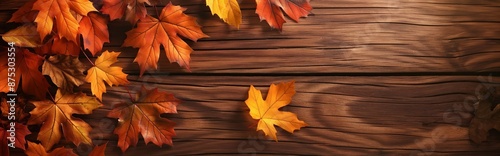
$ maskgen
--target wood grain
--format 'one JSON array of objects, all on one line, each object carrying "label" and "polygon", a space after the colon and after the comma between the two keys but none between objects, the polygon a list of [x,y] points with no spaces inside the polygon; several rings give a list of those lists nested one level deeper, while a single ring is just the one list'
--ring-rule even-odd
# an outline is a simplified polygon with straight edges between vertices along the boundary
[{"label": "wood grain", "polygon": [[[161,148],[151,145],[145,146],[143,142],[136,147],[128,150],[124,155],[138,155],[146,151],[151,151],[152,155],[243,154],[251,154],[252,148],[255,153],[264,154],[297,155],[368,155],[377,154],[406,155],[427,151],[435,155],[465,155],[473,153],[477,155],[494,155],[500,148],[500,135],[494,133],[486,143],[479,145],[471,143],[468,138],[468,123],[470,119],[470,111],[473,106],[464,104],[467,98],[475,98],[475,89],[487,86],[500,86],[500,77],[474,76],[432,76],[410,77],[328,77],[267,77],[199,76],[152,76],[139,79],[132,77],[132,89],[144,84],[147,88],[156,87],[173,93],[184,102],[178,107],[178,114],[169,114],[168,117],[177,123],[176,129],[177,135],[174,139],[174,148]],[[308,123],[308,126],[292,134],[278,128],[278,142],[267,139],[250,127],[253,123],[248,114],[248,110],[244,103],[249,87],[252,83],[266,95],[269,84],[296,79],[296,88],[297,92],[289,106],[281,110],[296,113],[300,119]],[[128,94],[122,87],[113,87],[104,97],[105,107],[96,111],[85,119],[94,129],[92,137],[98,142],[103,140],[110,141],[107,151],[111,154],[121,153],[116,146],[116,136],[106,132],[106,127],[112,130],[115,121],[103,118],[114,103],[127,102]],[[490,79],[490,82],[481,82],[477,79]],[[88,90],[88,86],[84,86],[83,90]]]},{"label": "wood grain", "polygon": [[[196,17],[206,33],[211,36],[196,43],[190,42],[194,49],[191,63],[193,74],[200,73],[369,73],[418,72],[496,72],[500,71],[500,13],[500,2],[488,0],[390,0],[361,1],[347,0],[314,0],[310,3],[314,6],[313,15],[296,23],[288,20],[282,33],[271,29],[265,22],[261,22],[255,13],[255,2],[250,0],[242,2],[243,22],[239,31],[229,27],[216,17],[212,16],[202,0],[184,1],[176,0],[172,2],[188,8],[187,13]],[[120,48],[126,36],[125,32],[131,29],[131,25],[124,22],[117,21],[110,23],[111,43],[107,44],[105,49],[124,52],[119,64],[125,67],[126,72],[132,74],[138,73],[138,65],[132,62],[138,50],[133,48]],[[10,16],[25,0],[6,0],[0,8],[0,21],[5,22]],[[160,58],[160,72],[186,73],[175,64],[169,64],[163,53]],[[4,25],[1,34],[15,25]],[[155,14],[155,8],[149,8],[150,14]]]}]

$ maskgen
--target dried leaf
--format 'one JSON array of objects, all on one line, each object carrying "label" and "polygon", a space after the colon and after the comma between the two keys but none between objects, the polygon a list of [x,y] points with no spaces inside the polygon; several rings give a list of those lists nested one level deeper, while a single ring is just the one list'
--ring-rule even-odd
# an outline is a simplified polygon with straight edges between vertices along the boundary
[{"label": "dried leaf", "polygon": [[26,3],[13,14],[11,18],[8,22],[13,22],[26,23],[30,23],[34,21],[37,15],[38,11],[32,10],[34,4],[36,0],[32,0]]},{"label": "dried leaf", "polygon": [[105,156],[105,151],[107,144],[107,142],[102,145],[94,147],[94,148],[89,155],[90,156]]},{"label": "dried leaf", "polygon": [[[43,58],[35,54],[30,52],[26,49],[17,48],[15,54],[15,75],[14,79],[15,81],[15,85],[14,89],[16,92],[22,78],[22,88],[23,92],[32,95],[36,96],[37,98],[44,99],[49,86],[49,85],[45,78],[42,74],[38,69],[42,62]],[[6,93],[12,90],[8,85],[9,79],[8,81],[9,65],[8,56],[7,52],[2,52],[0,55],[0,91]]]},{"label": "dried leaf", "polygon": [[182,67],[184,67],[189,70],[190,54],[193,50],[178,36],[183,36],[191,40],[196,41],[201,38],[208,36],[203,33],[193,17],[188,16],[183,13],[185,9],[179,6],[175,6],[170,3],[164,7],[159,20],[151,16],[147,16],[138,22],[137,27],[128,32],[127,33],[127,37],[123,45],[124,46],[131,46],[140,49],[134,61],[139,63],[140,69],[140,75],[142,76],[145,70],[152,68],[156,69],[160,54],[160,43],[164,47],[167,56],[170,62],[177,62]]},{"label": "dried leaf", "polygon": [[117,58],[120,53],[118,52],[112,52],[104,51],[97,59],[94,66],[88,70],[86,80],[87,82],[91,83],[92,94],[96,96],[98,99],[102,100],[102,93],[106,93],[106,85],[104,84],[104,80],[109,86],[118,85],[126,85],[130,83],[127,79],[127,74],[123,73],[121,67],[111,66],[113,63],[117,62]]},{"label": "dried leaf", "polygon": [[237,0],[206,0],[206,5],[210,7],[212,15],[213,15],[217,14],[222,20],[230,25],[234,26],[238,28],[241,23],[242,19],[241,11]]},{"label": "dried leaf", "polygon": [[[7,156],[9,155],[9,148],[12,148],[12,146],[25,150],[25,145],[26,143],[25,136],[32,133],[28,130],[27,126],[17,122],[10,122],[1,127],[0,128],[0,154]],[[13,144],[11,144],[10,140],[14,140],[16,142]],[[9,124],[14,124],[12,127],[15,129],[11,129],[11,125]],[[11,133],[15,133],[13,137],[12,138]]]},{"label": "dried leaf", "polygon": [[77,146],[81,143],[92,145],[92,140],[89,138],[90,126],[82,120],[71,115],[74,114],[91,114],[93,110],[98,108],[103,105],[95,98],[88,96],[82,93],[70,94],[72,93],[64,93],[60,90],[58,90],[55,97],[55,101],[50,100],[38,101],[34,101],[35,109],[31,112],[31,116],[28,122],[28,125],[34,125],[43,124],[37,138],[47,150],[51,149],[54,144],[58,143],[61,138],[61,134],[64,133],[65,139],[72,142]]},{"label": "dried leaf", "polygon": [[84,65],[79,61],[78,57],[69,56],[65,55],[54,55],[56,56],[51,56],[46,60],[42,66],[42,73],[51,77],[52,82],[62,90],[72,92],[74,87],[75,86],[79,86],[85,83],[85,75],[82,73],[85,69]]},{"label": "dried leaf", "polygon": [[172,145],[172,138],[175,134],[173,127],[174,127],[175,123],[165,118],[160,117],[160,114],[165,113],[177,113],[176,107],[180,102],[174,95],[166,92],[162,92],[155,88],[156,89],[147,90],[146,88],[142,87],[141,91],[137,95],[137,97],[132,104],[124,103],[117,104],[113,110],[107,116],[113,118],[118,118],[118,125],[113,132],[119,136],[118,145],[124,152],[130,145],[135,146],[139,140],[138,133],[141,133],[146,144],[152,142],[160,147],[164,144]]},{"label": "dried leaf", "polygon": [[299,121],[296,115],[290,112],[279,111],[278,109],[289,104],[291,102],[292,98],[295,93],[294,85],[294,81],[286,83],[281,83],[277,85],[271,84],[270,88],[265,101],[263,99],[260,90],[255,89],[253,85],[250,88],[249,93],[248,91],[249,96],[245,103],[250,109],[250,114],[252,118],[258,120],[257,131],[262,130],[265,134],[270,136],[277,141],[276,130],[274,125],[276,125],[291,133],[295,130],[297,130],[307,125],[304,121]]},{"label": "dried leaf", "polygon": [[89,50],[92,54],[94,56],[99,52],[101,51],[105,42],[109,42],[109,36],[107,24],[107,20],[103,16],[98,13],[94,12],[92,12],[87,15],[89,16],[84,16],[80,22],[79,33],[82,35],[83,39],[84,47]]},{"label": "dried leaf", "polygon": [[[470,124],[469,131],[469,135],[470,139],[476,143],[480,143],[487,140],[488,135],[490,130],[493,129],[500,131],[500,104],[494,105],[492,105],[491,101],[486,99],[479,101],[478,107],[475,112],[475,116],[472,120]],[[492,110],[492,106],[494,106],[493,108]]]},{"label": "dried leaf", "polygon": [[145,7],[144,3],[148,4],[149,5],[155,5],[155,1],[145,0],[103,0],[104,3],[102,8],[101,9],[102,13],[110,15],[110,20],[120,19],[124,17],[122,16],[125,16],[125,20],[133,24],[137,23],[140,19],[146,17],[147,13],[146,7]]},{"label": "dried leaf", "polygon": [[36,26],[32,24],[26,24],[9,31],[2,36],[2,39],[7,42],[12,42],[16,44],[16,46],[21,47],[40,47],[42,44],[36,29]]},{"label": "dried leaf", "polygon": [[259,16],[261,20],[266,20],[268,24],[272,27],[277,29],[281,31],[283,23],[285,23],[284,16],[281,9],[292,19],[297,23],[300,17],[307,17],[312,9],[309,3],[309,0],[256,0],[257,5],[256,12]]}]

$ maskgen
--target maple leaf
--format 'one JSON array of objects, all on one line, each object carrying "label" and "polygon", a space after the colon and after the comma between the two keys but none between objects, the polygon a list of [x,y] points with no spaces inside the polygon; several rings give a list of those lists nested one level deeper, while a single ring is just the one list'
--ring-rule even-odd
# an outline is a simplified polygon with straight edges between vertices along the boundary
[{"label": "maple leaf", "polygon": [[285,23],[284,16],[280,9],[280,8],[292,19],[297,23],[300,17],[305,17],[309,14],[312,9],[309,3],[309,0],[256,0],[257,5],[256,12],[259,16],[261,20],[266,20],[271,27],[276,28],[281,31],[283,23]]},{"label": "maple leaf", "polygon": [[242,19],[241,11],[238,3],[237,0],[206,0],[206,5],[210,7],[212,15],[217,14],[222,20],[230,25],[234,26],[238,28],[241,23]]},{"label": "maple leaf", "polygon": [[285,83],[281,83],[277,85],[271,84],[270,88],[265,101],[263,99],[260,90],[255,89],[252,84],[248,93],[249,97],[245,102],[250,109],[250,114],[252,118],[258,120],[257,131],[262,130],[265,134],[270,136],[277,141],[276,130],[274,124],[282,128],[291,133],[295,130],[299,129],[302,127],[306,126],[306,122],[298,120],[297,116],[290,112],[279,111],[278,109],[289,104],[291,102],[292,98],[295,93],[294,85],[294,81]]},{"label": "maple leaf", "polygon": [[89,16],[84,16],[80,22],[79,33],[82,35],[83,39],[84,47],[89,50],[92,54],[94,56],[95,56],[97,52],[101,51],[104,43],[106,42],[109,43],[109,35],[106,18],[105,18],[98,13],[94,12],[92,12],[87,15]]},{"label": "maple leaf", "polygon": [[21,49],[17,48],[15,55],[15,75],[14,79],[15,81],[15,85],[12,90],[8,85],[9,79],[8,75],[9,71],[8,58],[8,53],[3,51],[0,55],[0,92],[4,92],[6,93],[10,91],[16,91],[19,86],[20,80],[22,80],[22,88],[23,92],[31,95],[35,95],[36,97],[41,99],[45,98],[46,93],[48,90],[49,85],[45,78],[42,74],[38,69],[41,64],[42,64],[43,58],[35,54],[30,52],[26,49]]},{"label": "maple leaf", "polygon": [[[15,141],[14,146],[14,147],[19,148],[25,150],[25,145],[26,143],[25,136],[31,133],[27,127],[27,126],[17,122],[10,122],[5,124],[4,123],[3,127],[0,127],[0,154],[6,156],[10,155],[9,154],[9,148],[12,148],[9,146],[10,140],[11,140]],[[14,124],[12,127],[15,129],[11,129],[11,125],[9,124]],[[15,133],[14,134],[13,138],[11,133]]]},{"label": "maple leaf", "polygon": [[47,153],[44,147],[44,146],[41,145],[36,143],[30,142],[28,142],[28,147],[26,151],[25,152],[26,155],[31,156],[76,156],[78,155],[74,153],[72,149],[62,147],[54,149],[54,150],[49,153]]},{"label": "maple leaf", "polygon": [[180,102],[174,95],[166,92],[160,92],[157,88],[149,90],[148,91],[143,85],[141,90],[132,104],[126,103],[122,103],[115,105],[114,109],[108,113],[108,117],[114,118],[118,118],[118,125],[113,132],[119,136],[118,145],[124,152],[130,145],[135,146],[138,141],[138,133],[141,133],[146,144],[152,142],[160,147],[164,144],[172,145],[172,138],[175,134],[173,127],[174,127],[175,123],[165,118],[160,117],[160,114],[165,113],[177,113],[176,107]]},{"label": "maple leaf", "polygon": [[53,83],[61,89],[65,91],[73,91],[74,86],[79,86],[85,83],[84,77],[86,76],[82,73],[85,69],[84,65],[79,61],[78,57],[69,56],[65,55],[55,55],[50,57],[42,64],[42,73],[51,77]]},{"label": "maple leaf", "polygon": [[105,151],[107,144],[107,142],[102,145],[94,147],[94,148],[89,155],[90,156],[105,156]]},{"label": "maple leaf", "polygon": [[110,15],[110,20],[120,19],[124,17],[122,16],[125,16],[125,20],[133,24],[138,23],[136,22],[142,18],[146,17],[147,13],[146,7],[145,7],[144,3],[148,4],[149,5],[155,5],[155,0],[152,1],[148,0],[103,0],[104,3],[102,8],[101,9],[102,13]]},{"label": "maple leaf", "polygon": [[58,90],[54,99],[54,100],[34,101],[35,109],[30,112],[31,116],[28,121],[28,125],[33,125],[42,124],[40,131],[37,138],[46,149],[51,149],[53,145],[57,143],[61,138],[61,133],[64,133],[65,140],[71,141],[77,146],[81,143],[88,144],[92,144],[89,134],[91,128],[87,123],[80,119],[71,115],[76,114],[91,114],[93,110],[98,108],[103,105],[95,98],[88,96],[82,93],[77,93],[73,94],[69,93],[64,93],[60,90]]},{"label": "maple leaf", "polygon": [[21,47],[38,47],[42,45],[38,33],[37,35],[36,26],[32,24],[26,24],[9,31],[2,36],[2,39],[7,42],[11,42],[15,43],[16,46]]},{"label": "maple leaf", "polygon": [[105,51],[99,56],[95,62],[94,66],[88,70],[86,80],[87,82],[91,83],[91,88],[92,94],[96,96],[98,99],[102,100],[102,93],[106,93],[106,85],[104,84],[104,80],[109,86],[118,85],[126,85],[130,83],[127,79],[127,74],[123,73],[121,67],[110,66],[114,63],[117,62],[117,58],[120,52],[111,52]]},{"label": "maple leaf", "polygon": [[175,6],[170,3],[164,7],[158,19],[148,15],[140,20],[137,25],[137,27],[127,32],[127,37],[124,42],[123,46],[131,46],[139,49],[138,53],[134,61],[138,63],[140,67],[140,76],[142,76],[145,70],[152,68],[156,69],[158,60],[160,55],[160,43],[164,48],[167,56],[170,62],[177,62],[182,67],[184,67],[189,70],[190,53],[193,51],[178,35],[183,36],[191,40],[196,41],[201,38],[208,37],[201,31],[200,26],[196,23],[195,18],[184,14],[183,12],[185,9],[179,6]]},{"label": "maple leaf", "polygon": [[[80,50],[80,45],[78,44],[67,40],[66,38],[60,38],[56,36],[54,36],[45,44],[41,47],[36,48],[35,51],[38,54],[43,56],[44,55],[55,55],[59,54],[64,55],[79,56]],[[80,39],[76,39],[79,44]]]},{"label": "maple leaf", "polygon": [[34,4],[36,0],[32,0],[26,3],[13,14],[11,18],[8,22],[15,22],[24,23],[33,22],[35,19],[37,15],[38,11],[34,10],[32,10]]},{"label": "maple leaf", "polygon": [[497,92],[495,95],[485,99],[480,100],[475,111],[475,117],[471,120],[469,130],[469,135],[470,139],[476,143],[480,143],[486,140],[491,129],[495,129],[500,131],[500,104],[497,103],[495,106],[493,102],[498,102],[498,97]]},{"label": "maple leaf", "polygon": [[89,12],[93,11],[97,11],[93,6],[92,2],[88,0],[37,0],[33,5],[33,10],[37,10],[39,11],[36,17],[35,21],[37,24],[37,29],[39,33],[42,40],[49,34],[51,33],[54,26],[54,20],[56,23],[57,32],[60,38],[65,38],[70,41],[77,43],[77,37],[79,25],[77,20],[72,13],[73,12],[82,16],[86,16]]}]

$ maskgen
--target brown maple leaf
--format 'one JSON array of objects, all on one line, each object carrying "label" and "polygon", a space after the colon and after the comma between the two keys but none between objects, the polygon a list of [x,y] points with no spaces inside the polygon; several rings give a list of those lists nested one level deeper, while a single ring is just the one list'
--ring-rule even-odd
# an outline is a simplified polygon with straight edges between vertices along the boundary
[{"label": "brown maple leaf", "polygon": [[22,88],[23,92],[32,95],[36,96],[37,98],[44,99],[49,86],[49,85],[45,78],[42,74],[38,69],[41,64],[42,64],[43,58],[35,54],[30,52],[26,49],[17,48],[15,54],[15,66],[13,66],[15,69],[14,75],[15,85],[12,90],[8,85],[10,81],[8,75],[12,72],[9,72],[8,58],[9,58],[7,51],[0,54],[0,92],[16,91],[19,86],[21,79],[22,81]]},{"label": "brown maple leaf", "polygon": [[109,42],[109,34],[107,24],[107,19],[103,17],[103,16],[96,12],[91,12],[87,15],[89,16],[84,16],[80,22],[79,33],[82,35],[83,39],[84,47],[89,50],[92,54],[94,56],[99,52],[101,51],[105,42]]},{"label": "brown maple leaf", "polygon": [[270,88],[265,101],[263,100],[262,95],[260,91],[251,86],[248,92],[248,98],[245,102],[250,109],[250,114],[252,118],[258,120],[257,131],[262,130],[265,134],[270,136],[277,141],[276,130],[274,124],[282,128],[291,133],[295,130],[297,130],[307,125],[304,121],[300,121],[294,113],[289,112],[279,111],[278,109],[289,104],[291,102],[292,98],[295,93],[294,85],[294,81],[285,83],[281,83],[277,85],[271,84]]},{"label": "brown maple leaf", "polygon": [[36,17],[35,21],[37,24],[37,29],[39,33],[42,40],[44,40],[46,36],[52,32],[55,24],[57,29],[57,33],[59,38],[65,38],[70,41],[77,43],[77,37],[79,25],[77,18],[72,14],[75,13],[82,16],[87,16],[88,13],[92,11],[97,11],[93,6],[92,2],[88,0],[37,0],[33,5],[33,10],[39,11]]},{"label": "brown maple leaf", "polygon": [[131,103],[122,103],[115,105],[114,109],[107,116],[113,118],[118,118],[118,125],[113,132],[119,136],[118,145],[124,152],[130,145],[135,146],[139,140],[138,133],[142,134],[143,137],[146,144],[152,142],[160,147],[164,144],[172,145],[172,138],[175,134],[173,127],[174,127],[175,123],[165,118],[160,117],[160,114],[165,113],[177,113],[176,107],[180,102],[174,95],[166,92],[160,92],[157,88],[148,90],[143,86],[141,90],[137,95],[136,99]]},{"label": "brown maple leaf", "polygon": [[142,18],[146,17],[147,13],[146,6],[145,8],[145,3],[149,5],[154,5],[156,4],[156,0],[151,0],[153,1],[147,0],[103,0],[103,6],[101,9],[102,12],[109,15],[111,20],[120,19],[124,17],[122,16],[125,16],[125,20],[133,24],[134,24]]},{"label": "brown maple leaf", "polygon": [[271,27],[276,28],[281,31],[283,23],[285,23],[284,16],[281,9],[292,19],[297,23],[300,17],[307,17],[312,9],[309,3],[309,0],[256,0],[257,5],[256,12],[259,16],[261,20],[266,20]]},{"label": "brown maple leaf", "polygon": [[88,76],[84,79],[91,84],[91,88],[92,94],[96,96],[98,99],[102,100],[102,94],[106,92],[106,88],[105,81],[109,86],[118,85],[126,85],[130,83],[127,79],[127,74],[123,73],[121,67],[111,66],[114,63],[118,61],[117,58],[120,52],[111,52],[105,51],[99,56],[95,62],[94,66],[88,70],[87,75]]},{"label": "brown maple leaf", "polygon": [[145,70],[152,68],[156,69],[160,54],[160,45],[163,45],[167,56],[170,62],[177,62],[182,67],[184,67],[189,70],[190,54],[193,50],[179,36],[183,36],[191,40],[196,41],[201,38],[208,37],[201,30],[194,17],[187,16],[183,12],[185,9],[179,6],[175,6],[170,3],[164,7],[158,19],[148,15],[140,20],[137,25],[137,27],[127,32],[127,37],[122,46],[131,46],[139,49],[138,53],[134,61],[138,63],[140,67],[140,75],[142,76]]},{"label": "brown maple leaf", "polygon": [[[9,120],[12,120],[18,122],[23,122],[29,115],[27,108],[28,104],[28,100],[21,95],[17,95],[17,97],[12,97],[4,96],[1,101],[0,104],[0,109],[2,113],[2,116]],[[11,112],[11,107],[15,107],[15,112]],[[15,101],[15,104],[14,104],[7,102],[7,100],[11,101]]]},{"label": "brown maple leaf", "polygon": [[85,69],[84,65],[79,61],[78,57],[69,56],[65,55],[55,55],[50,57],[42,64],[42,74],[50,76],[52,82],[62,90],[72,92],[74,87],[75,86],[79,86],[85,83],[85,75],[82,73]]},{"label": "brown maple leaf", "polygon": [[87,96],[82,93],[70,94],[72,93],[64,93],[60,90],[58,90],[54,99],[55,101],[50,100],[38,101],[34,101],[35,109],[29,113],[32,115],[28,121],[28,125],[35,125],[42,124],[40,131],[37,138],[47,150],[51,149],[53,145],[57,143],[61,138],[61,134],[64,133],[65,139],[72,142],[77,146],[81,143],[88,144],[92,144],[89,134],[91,128],[87,123],[80,119],[71,115],[76,114],[91,114],[93,110],[98,108],[103,105],[94,97]]},{"label": "brown maple leaf", "polygon": [[41,145],[36,143],[30,142],[28,142],[28,147],[26,151],[25,152],[26,155],[31,156],[78,156],[78,155],[74,153],[72,149],[62,147],[54,149],[54,150],[49,153],[47,153],[45,148]]}]

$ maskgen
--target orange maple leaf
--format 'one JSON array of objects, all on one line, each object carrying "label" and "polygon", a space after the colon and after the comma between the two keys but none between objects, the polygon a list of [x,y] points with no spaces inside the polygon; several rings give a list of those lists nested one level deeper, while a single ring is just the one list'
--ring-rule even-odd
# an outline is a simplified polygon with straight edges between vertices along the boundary
[{"label": "orange maple leaf", "polygon": [[127,74],[123,73],[121,67],[110,66],[114,63],[117,62],[117,58],[120,53],[118,52],[111,52],[105,51],[99,56],[95,62],[94,66],[88,70],[86,80],[87,82],[91,83],[91,88],[92,94],[96,96],[98,99],[102,100],[102,93],[106,93],[106,86],[104,83],[105,80],[109,86],[118,85],[126,85],[130,83],[127,79]]},{"label": "orange maple leaf", "polygon": [[8,74],[12,75],[9,69],[9,57],[7,52],[2,52],[0,55],[0,92],[4,92],[6,93],[10,91],[17,91],[17,90],[22,79],[22,88],[23,92],[32,95],[36,96],[37,98],[44,99],[48,90],[49,85],[45,78],[42,74],[38,69],[41,64],[42,64],[43,58],[35,54],[30,52],[26,49],[16,48],[15,59],[15,66],[12,66],[15,68],[14,77],[15,85],[13,88],[9,87],[9,79]]},{"label": "orange maple leaf", "polygon": [[26,151],[25,152],[26,155],[31,156],[78,156],[78,155],[74,153],[72,149],[62,147],[54,149],[54,150],[49,153],[47,153],[45,148],[41,145],[36,143],[30,142],[28,142],[28,147]]},{"label": "orange maple leaf", "polygon": [[125,20],[130,22],[130,23],[134,24],[139,20],[142,18],[146,17],[147,13],[146,7],[145,7],[144,3],[148,4],[149,5],[155,5],[156,0],[151,1],[149,0],[103,0],[103,6],[101,9],[102,12],[109,15],[111,20],[120,19],[125,15]]},{"label": "orange maple leaf", "polygon": [[87,15],[89,16],[84,16],[80,22],[79,33],[82,35],[83,39],[84,47],[89,50],[92,54],[95,57],[96,53],[101,51],[105,42],[109,42],[109,34],[107,24],[107,19],[103,17],[103,16],[96,12],[92,12]]},{"label": "orange maple leaf", "polygon": [[127,32],[127,37],[122,46],[131,46],[139,49],[138,53],[134,61],[138,63],[140,67],[140,75],[142,76],[145,70],[152,68],[156,69],[160,54],[160,43],[164,48],[167,56],[170,62],[177,62],[182,67],[184,67],[189,70],[190,53],[193,51],[188,44],[185,43],[178,35],[183,36],[191,40],[196,41],[201,38],[208,37],[201,31],[200,27],[196,22],[195,18],[184,14],[183,12],[185,9],[179,6],[175,6],[170,3],[164,7],[161,14],[158,19],[148,15],[140,20],[137,25],[137,27]]},{"label": "orange maple leaf", "polygon": [[78,43],[76,43],[69,41],[65,38],[60,38],[56,36],[53,36],[50,40],[41,47],[35,48],[35,52],[40,55],[55,55],[59,54],[64,55],[79,56],[80,52],[80,43],[79,45],[80,40],[78,37],[77,42]]},{"label": "orange maple leaf", "polygon": [[58,90],[54,99],[55,100],[34,101],[35,109],[30,112],[31,116],[28,121],[28,125],[35,125],[42,124],[40,131],[37,138],[47,150],[51,149],[53,145],[57,143],[61,138],[61,134],[64,133],[65,140],[71,141],[77,146],[81,143],[92,145],[92,141],[89,136],[91,128],[87,123],[80,119],[71,115],[76,114],[91,114],[93,110],[103,106],[95,97],[87,96],[82,93],[64,93],[60,90]]},{"label": "orange maple leaf", "polygon": [[119,136],[118,145],[124,152],[130,145],[135,146],[139,140],[138,133],[141,133],[146,144],[152,142],[160,147],[164,144],[172,145],[172,138],[175,134],[173,127],[174,127],[175,123],[165,118],[160,117],[160,114],[165,113],[177,113],[176,107],[180,102],[174,95],[166,92],[160,92],[157,88],[148,90],[143,86],[141,90],[137,95],[136,99],[131,104],[127,103],[123,103],[117,104],[113,110],[107,116],[113,118],[118,118],[118,125],[113,132]]},{"label": "orange maple leaf", "polygon": [[263,99],[260,90],[255,89],[253,84],[248,92],[249,97],[245,102],[250,109],[250,114],[252,118],[258,120],[257,131],[262,130],[265,134],[270,136],[277,141],[276,130],[274,124],[282,128],[291,133],[295,130],[299,129],[302,127],[306,126],[306,122],[298,120],[297,116],[293,113],[289,112],[279,111],[278,109],[289,104],[291,102],[292,98],[295,93],[294,85],[294,81],[285,83],[281,83],[277,85],[271,84],[270,88],[265,101]]},{"label": "orange maple leaf", "polygon": [[309,0],[256,0],[257,5],[256,12],[259,16],[261,20],[266,20],[271,27],[276,28],[281,31],[283,23],[285,23],[284,16],[280,8],[292,19],[297,23],[300,17],[307,17],[312,9],[309,3]]},{"label": "orange maple leaf", "polygon": [[42,40],[44,40],[47,35],[51,33],[54,26],[54,22],[56,23],[57,33],[60,38],[65,38],[70,41],[77,43],[77,36],[78,32],[79,24],[72,12],[82,16],[87,16],[88,13],[92,11],[97,11],[93,6],[92,2],[88,0],[37,0],[33,5],[33,10],[37,10],[39,11],[36,17],[35,21],[37,24],[37,29],[39,33]]}]

